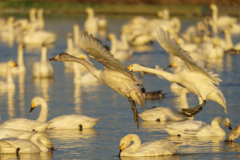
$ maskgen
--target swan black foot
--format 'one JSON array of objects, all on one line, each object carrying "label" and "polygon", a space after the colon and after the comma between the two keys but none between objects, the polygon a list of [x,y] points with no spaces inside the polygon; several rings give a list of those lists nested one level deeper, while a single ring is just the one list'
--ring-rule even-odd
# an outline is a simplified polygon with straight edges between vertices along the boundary
[{"label": "swan black foot", "polygon": [[131,107],[134,114],[133,120],[134,118],[135,124],[137,121],[137,129],[139,129],[139,117],[135,102],[130,98],[128,98],[129,102],[131,103]]},{"label": "swan black foot", "polygon": [[177,112],[180,114],[186,117],[193,117],[202,110],[202,107],[206,104],[206,100],[204,100],[202,104],[199,105],[192,109],[182,109],[182,112]]}]

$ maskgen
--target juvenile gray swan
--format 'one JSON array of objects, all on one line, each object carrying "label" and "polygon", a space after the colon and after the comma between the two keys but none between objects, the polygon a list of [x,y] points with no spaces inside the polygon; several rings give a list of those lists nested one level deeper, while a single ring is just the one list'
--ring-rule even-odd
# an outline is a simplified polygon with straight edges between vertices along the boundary
[{"label": "juvenile gray swan", "polygon": [[138,112],[136,107],[135,100],[145,111],[145,100],[140,88],[142,84],[134,73],[132,73],[125,69],[122,63],[113,56],[106,48],[102,46],[100,42],[95,39],[92,35],[89,35],[86,31],[82,30],[80,32],[80,46],[88,53],[90,57],[101,63],[105,66],[103,70],[97,69],[94,65],[83,59],[72,56],[66,53],[62,53],[48,60],[53,61],[67,61],[79,63],[86,67],[92,75],[107,85],[118,93],[124,96],[128,99],[131,104],[132,109],[134,114],[134,118],[135,124],[137,121],[137,128],[139,128],[139,119]]}]

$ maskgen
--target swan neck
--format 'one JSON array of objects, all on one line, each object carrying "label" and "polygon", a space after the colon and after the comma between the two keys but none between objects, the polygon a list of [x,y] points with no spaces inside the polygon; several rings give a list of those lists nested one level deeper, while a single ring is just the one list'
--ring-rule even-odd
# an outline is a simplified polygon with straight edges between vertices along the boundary
[{"label": "swan neck", "polygon": [[35,12],[31,11],[30,12],[30,22],[35,22],[36,21]]},{"label": "swan neck", "polygon": [[78,46],[79,44],[79,26],[78,25],[74,25],[74,42],[75,46]]},{"label": "swan neck", "polygon": [[127,37],[126,33],[123,32],[121,35],[121,38],[122,44],[124,47],[125,48],[129,48],[128,41],[127,42]]},{"label": "swan neck", "polygon": [[44,46],[42,47],[41,58],[41,62],[43,63],[47,62],[47,50],[46,46]]},{"label": "swan neck", "polygon": [[44,122],[48,121],[47,120],[48,112],[48,106],[45,100],[41,100],[41,109],[38,119],[37,117],[37,121]]},{"label": "swan neck", "polygon": [[48,151],[48,148],[45,146],[40,142],[41,136],[42,135],[36,133],[30,138],[32,139],[30,139],[32,143],[33,143],[42,151]]},{"label": "swan neck", "polygon": [[222,120],[222,117],[216,117],[212,120],[211,124],[212,128],[221,128],[219,124],[219,122],[223,121]]},{"label": "swan neck", "polygon": [[88,14],[88,19],[93,19],[94,17],[94,12],[93,11],[89,11]]},{"label": "swan neck", "polygon": [[117,39],[115,37],[111,39],[111,48],[110,53],[114,55],[116,54],[117,48]]},{"label": "swan neck", "polygon": [[136,135],[130,135],[129,138],[129,142],[130,140],[129,144],[132,140],[133,142],[133,144],[125,149],[126,151],[131,152],[135,152],[139,149],[141,145],[141,141],[139,137]]},{"label": "swan neck", "polygon": [[73,42],[72,38],[68,38],[67,40],[67,44],[68,50],[72,50],[73,48]]},{"label": "swan neck", "polygon": [[227,31],[226,31],[225,35],[225,39],[228,47],[230,47],[227,49],[231,49],[233,46],[233,45],[230,33]]},{"label": "swan neck", "polygon": [[212,14],[212,18],[215,23],[217,22],[218,14],[218,9],[216,7],[214,10],[213,8]]},{"label": "swan neck", "polygon": [[23,49],[21,44],[18,48],[18,61],[17,61],[19,69],[21,66],[21,68],[25,68],[24,61],[24,60],[23,56],[24,58],[23,53]]}]

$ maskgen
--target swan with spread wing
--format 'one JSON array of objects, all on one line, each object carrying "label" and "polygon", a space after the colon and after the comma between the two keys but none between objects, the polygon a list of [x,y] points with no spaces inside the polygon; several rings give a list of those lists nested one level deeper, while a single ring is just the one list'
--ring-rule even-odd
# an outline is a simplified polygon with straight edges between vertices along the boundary
[{"label": "swan with spread wing", "polygon": [[124,96],[128,99],[131,104],[132,109],[134,114],[134,119],[137,124],[138,129],[139,127],[139,119],[138,112],[136,107],[135,100],[145,111],[145,100],[140,88],[142,84],[134,73],[132,73],[125,69],[125,68],[121,62],[113,57],[113,55],[104,47],[91,35],[89,35],[86,31],[82,30],[80,33],[80,46],[88,53],[90,57],[103,64],[105,69],[101,70],[97,69],[94,65],[83,59],[78,58],[70,55],[66,53],[61,53],[55,57],[51,58],[50,61],[67,61],[79,63],[86,67],[89,71],[92,74],[98,79],[107,85],[118,93]]}]

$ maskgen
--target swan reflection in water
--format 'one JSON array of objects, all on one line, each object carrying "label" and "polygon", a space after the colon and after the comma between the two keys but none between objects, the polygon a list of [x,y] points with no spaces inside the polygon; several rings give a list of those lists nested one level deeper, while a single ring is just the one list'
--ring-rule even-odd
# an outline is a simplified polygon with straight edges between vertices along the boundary
[{"label": "swan reflection in water", "polygon": [[177,122],[175,121],[143,121],[141,124],[141,125],[143,129],[147,129],[147,131],[152,131],[150,132],[156,131],[165,132],[163,128],[165,128],[166,125],[172,123]]},{"label": "swan reflection in water", "polygon": [[93,129],[84,129],[81,131],[80,131],[77,129],[73,129],[65,130],[61,129],[57,130],[50,130],[52,129],[46,130],[46,133],[48,137],[53,143],[57,148],[74,148],[79,147],[86,146],[86,139],[99,135],[98,134],[96,130],[92,128]]},{"label": "swan reflection in water", "polygon": [[35,94],[41,95],[40,91],[41,93],[42,91],[42,97],[47,101],[49,101],[49,96],[48,89],[49,91],[49,86],[52,86],[52,84],[54,81],[54,79],[52,78],[33,78],[33,82],[35,87],[37,88],[36,91],[37,93]]},{"label": "swan reflection in water", "polygon": [[53,151],[51,151],[47,152],[34,153],[28,154],[18,154],[20,155],[12,154],[0,154],[0,159],[3,160],[34,160],[32,159],[36,160],[51,159],[52,159],[53,155]]},{"label": "swan reflection in water", "polygon": [[81,95],[81,84],[74,84],[74,102],[75,106],[74,109],[77,114],[82,114],[81,103],[82,102]]},{"label": "swan reflection in water", "polygon": [[214,153],[218,152],[222,152],[224,145],[223,141],[226,139],[226,136],[208,136],[194,137],[196,136],[189,137],[185,137],[171,136],[165,139],[170,140],[177,143],[182,143],[180,149],[179,147],[178,153],[186,153],[190,154],[197,153],[204,153],[214,152]]},{"label": "swan reflection in water", "polygon": [[174,155],[170,155],[160,156],[146,157],[120,157],[120,160],[179,160],[180,158],[180,156],[176,154]]},{"label": "swan reflection in water", "polygon": [[24,116],[26,112],[25,109],[25,73],[20,73],[18,74],[19,90],[19,102],[20,100],[19,104],[21,113],[21,116]]}]

